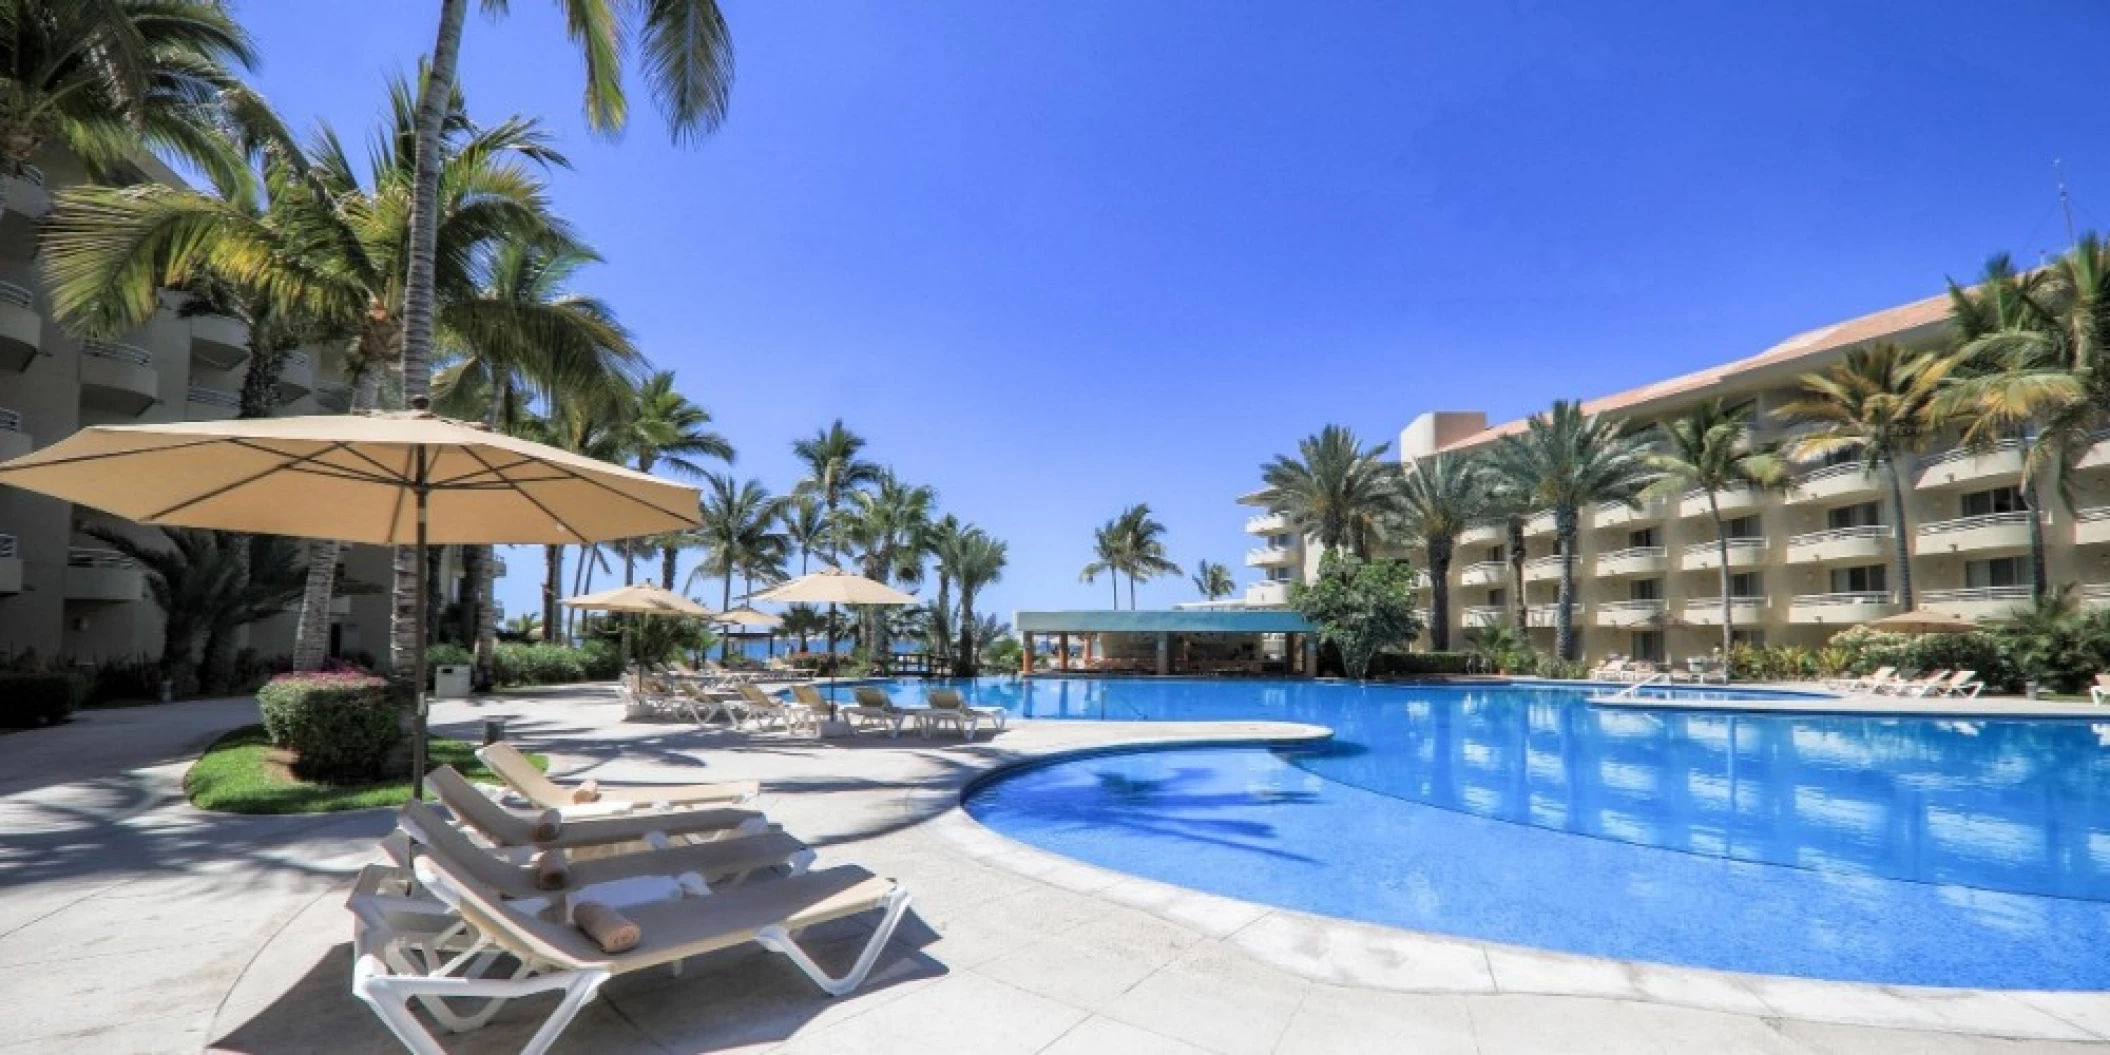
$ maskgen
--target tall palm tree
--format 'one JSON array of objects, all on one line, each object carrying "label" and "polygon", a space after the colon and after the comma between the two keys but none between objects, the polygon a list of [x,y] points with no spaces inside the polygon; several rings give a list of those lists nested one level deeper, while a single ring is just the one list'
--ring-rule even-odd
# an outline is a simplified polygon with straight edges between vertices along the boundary
[{"label": "tall palm tree", "polygon": [[1433,599],[1429,629],[1432,648],[1441,652],[1450,650],[1448,575],[1459,536],[1484,516],[1487,508],[1485,472],[1480,462],[1469,457],[1438,454],[1407,467],[1396,483],[1396,525],[1402,532],[1425,543]]},{"label": "tall palm tree", "polygon": [[[644,380],[635,393],[632,409],[624,418],[624,426],[637,469],[642,472],[667,471],[688,478],[699,478],[707,471],[699,459],[710,458],[730,464],[736,459],[733,446],[723,435],[709,428],[713,420],[708,411],[675,389],[673,371],[658,371]],[[667,579],[675,559],[675,548],[663,544],[657,547]],[[637,553],[625,552],[626,582],[631,579],[631,565]]]},{"label": "tall palm tree", "polygon": [[[704,473],[700,524],[694,531],[704,550],[704,557],[691,575],[691,587],[698,577],[715,576],[721,579],[721,611],[731,609],[733,575],[753,569],[768,554],[781,555],[789,544],[776,528],[781,501],[758,479],[738,481],[729,474]],[[726,639],[724,654],[729,656],[730,640]]]},{"label": "tall palm tree", "polygon": [[1963,359],[1960,354],[1931,351],[1913,352],[1888,341],[1849,351],[1842,361],[1821,372],[1801,376],[1796,396],[1774,412],[1786,426],[1808,430],[1786,445],[1789,456],[1808,460],[1843,451],[1858,456],[1866,472],[1882,474],[1888,483],[1893,511],[1892,529],[1898,604],[1907,611],[1915,604],[1910,556],[1911,525],[1902,480],[1910,462],[1956,417],[1954,403],[1944,390]]},{"label": "tall palm tree", "polygon": [[41,149],[56,144],[81,159],[93,177],[108,178],[130,165],[141,146],[177,154],[218,180],[240,168],[240,157],[214,129],[221,93],[236,88],[230,68],[250,68],[257,59],[250,39],[223,4],[207,0],[6,0],[0,3],[0,79],[8,88],[0,97],[0,172],[17,176]]},{"label": "tall palm tree", "polygon": [[[644,73],[677,141],[711,132],[724,118],[732,72],[731,37],[714,0],[560,0],[571,39],[579,46],[586,65],[586,109],[589,126],[608,135],[621,131],[628,114],[622,76],[626,38],[635,41]],[[430,61],[424,69],[412,123],[414,160],[403,315],[403,382],[406,399],[427,396],[444,263],[441,255],[442,176],[448,104],[457,90],[457,65],[469,0],[440,0],[440,16]],[[504,13],[506,3],[485,0],[486,11]]]},{"label": "tall palm tree", "polygon": [[[584,402],[559,402],[547,417],[534,417],[525,422],[522,433],[526,438],[591,458],[619,464],[628,458],[615,406],[597,406]],[[559,639],[566,611],[559,605],[565,595],[563,587],[563,545],[545,545],[545,573],[542,594],[544,624],[553,641]],[[591,556],[583,556],[581,570],[591,563]],[[581,555],[591,555],[593,548],[584,546]]]},{"label": "tall palm tree", "polygon": [[1300,441],[1297,457],[1279,456],[1262,466],[1262,500],[1269,512],[1281,515],[1302,534],[1316,537],[1325,550],[1346,547],[1359,557],[1367,558],[1379,537],[1380,523],[1389,507],[1395,472],[1383,459],[1390,445],[1382,442],[1366,449],[1353,431],[1343,426],[1329,425],[1316,434]]},{"label": "tall palm tree", "polygon": [[1123,532],[1118,515],[1095,529],[1093,551],[1094,559],[1080,571],[1080,582],[1092,584],[1101,573],[1110,576],[1113,593],[1113,610],[1120,610],[1120,574],[1127,565],[1129,540]]},{"label": "tall palm tree", "polygon": [[229,643],[235,629],[281,610],[300,590],[298,546],[293,540],[265,536],[247,575],[236,563],[236,550],[247,550],[247,541],[235,534],[198,529],[164,528],[159,531],[167,546],[144,543],[125,532],[93,524],[86,532],[141,565],[149,597],[163,613],[163,648],[160,662],[165,676],[182,685],[200,681],[200,648],[214,635]]},{"label": "tall palm tree", "polygon": [[1645,457],[1648,468],[1661,475],[1649,489],[1651,495],[1674,498],[1694,489],[1704,493],[1716,535],[1722,654],[1726,657],[1734,646],[1734,611],[1728,525],[1720,510],[1721,493],[1740,490],[1774,490],[1785,486],[1790,476],[1785,461],[1775,450],[1755,444],[1752,437],[1752,406],[1747,403],[1732,406],[1717,398],[1700,404],[1681,417],[1658,423],[1659,448]]},{"label": "tall palm tree", "polygon": [[818,498],[808,493],[794,493],[785,504],[781,519],[783,530],[797,551],[799,562],[799,574],[804,575],[809,571],[810,556],[824,545],[829,527],[826,509]]},{"label": "tall palm tree", "polygon": [[952,514],[948,514],[931,523],[927,536],[928,553],[934,558],[936,588],[931,607],[932,612],[933,654],[942,661],[951,656],[953,639],[951,587],[955,577],[953,568],[962,554],[961,545],[968,527]]},{"label": "tall palm tree", "polygon": [[964,677],[975,676],[979,667],[979,650],[976,636],[979,625],[974,609],[975,600],[983,589],[999,581],[1007,560],[1007,545],[979,528],[969,527],[962,531],[959,544],[953,549],[952,572],[960,591],[959,647],[954,656],[954,675]]},{"label": "tall palm tree", "polygon": [[841,563],[841,543],[833,538],[836,517],[847,497],[862,488],[877,484],[886,472],[881,466],[860,456],[867,442],[838,419],[811,437],[794,441],[793,454],[807,471],[793,493],[818,497],[823,507],[830,537],[827,547],[830,563]]},{"label": "tall palm tree", "polygon": [[782,634],[797,638],[799,652],[809,652],[810,639],[815,635],[824,631],[825,624],[820,612],[811,606],[803,604],[794,604],[787,607],[781,617],[779,629]]},{"label": "tall palm tree", "polygon": [[1191,580],[1197,591],[1207,600],[1213,601],[1237,592],[1231,572],[1226,565],[1204,559],[1197,563]]},{"label": "tall palm tree", "polygon": [[1498,528],[1503,534],[1503,552],[1508,567],[1507,592],[1510,626],[1527,641],[1529,608],[1525,586],[1527,523],[1535,511],[1530,491],[1504,475],[1494,472],[1483,462],[1484,504],[1482,523]]},{"label": "tall palm tree", "polygon": [[1128,576],[1130,610],[1136,609],[1135,589],[1138,582],[1166,575],[1180,574],[1180,567],[1168,558],[1163,538],[1167,529],[1164,524],[1154,518],[1147,504],[1137,504],[1126,509],[1116,520],[1122,562],[1121,571]]},{"label": "tall palm tree", "polygon": [[1581,508],[1607,502],[1632,504],[1655,477],[1647,462],[1647,440],[1600,416],[1585,413],[1579,403],[1560,400],[1548,411],[1529,419],[1524,432],[1505,436],[1489,451],[1489,471],[1506,478],[1538,508],[1552,512],[1560,562],[1559,590],[1555,623],[1556,655],[1563,660],[1579,659],[1574,631],[1575,567]]},{"label": "tall palm tree", "polygon": [[[864,576],[883,583],[897,580],[909,585],[920,581],[928,548],[930,515],[938,497],[930,486],[905,484],[890,471],[881,470],[875,487],[854,493],[843,513],[841,530],[844,542],[859,553]],[[885,625],[868,611],[860,624],[868,652],[875,656],[887,654],[889,641]]]}]

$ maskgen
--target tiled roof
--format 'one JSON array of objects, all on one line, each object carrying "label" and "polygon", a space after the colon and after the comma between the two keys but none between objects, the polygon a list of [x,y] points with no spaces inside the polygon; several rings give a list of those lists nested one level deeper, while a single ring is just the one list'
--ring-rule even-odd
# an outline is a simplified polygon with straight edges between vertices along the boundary
[{"label": "tiled roof", "polygon": [[[1948,295],[1944,294],[1798,334],[1753,356],[1585,402],[1582,409],[1591,414],[1631,410],[1663,399],[1696,393],[1721,384],[1750,371],[1814,359],[1868,342],[1895,336],[1946,321],[1949,309]],[[1476,433],[1444,446],[1444,451],[1474,448],[1524,430],[1529,419],[1517,419]]]}]

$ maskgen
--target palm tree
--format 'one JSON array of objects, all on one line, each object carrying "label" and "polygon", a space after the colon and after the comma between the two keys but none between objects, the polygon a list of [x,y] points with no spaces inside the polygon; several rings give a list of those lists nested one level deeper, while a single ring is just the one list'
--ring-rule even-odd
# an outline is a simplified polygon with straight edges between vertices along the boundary
[{"label": "palm tree", "polygon": [[[736,481],[730,474],[704,473],[700,524],[694,531],[706,554],[691,575],[690,588],[700,576],[718,576],[721,580],[721,611],[731,609],[733,575],[753,568],[770,552],[781,554],[786,546],[784,536],[775,529],[782,499],[773,495],[759,479]],[[730,638],[724,644],[724,655],[730,656]]]},{"label": "palm tree", "polygon": [[[711,458],[730,464],[736,459],[733,446],[724,436],[710,429],[711,414],[674,389],[674,373],[660,370],[647,378],[635,393],[631,412],[625,416],[623,428],[638,471],[650,473],[659,468],[687,478],[700,478],[706,471],[698,459]],[[663,578],[671,580],[676,548],[662,544],[656,548],[661,555]],[[626,582],[631,581],[634,553],[625,552]]]},{"label": "palm tree", "polygon": [[1839,452],[1858,456],[1866,472],[1883,474],[1890,490],[1894,521],[1892,528],[1898,603],[1905,611],[1914,607],[1910,554],[1911,527],[1901,479],[1911,458],[1925,449],[1937,433],[1954,420],[1954,403],[1944,390],[1963,358],[1958,353],[1912,352],[1888,341],[1849,351],[1841,362],[1821,372],[1801,376],[1797,396],[1774,412],[1787,427],[1809,430],[1786,445],[1789,456],[1811,460]]},{"label": "palm tree", "polygon": [[240,168],[239,156],[213,129],[221,93],[237,88],[229,67],[251,68],[257,60],[249,38],[222,3],[197,0],[5,0],[0,3],[0,79],[8,88],[0,97],[0,173],[21,175],[32,157],[48,145],[58,145],[80,158],[94,178],[109,179],[131,164],[141,147],[164,149],[190,161],[217,180]]},{"label": "palm tree", "polygon": [[1164,575],[1180,574],[1179,566],[1168,559],[1163,537],[1167,527],[1152,516],[1148,504],[1137,504],[1126,509],[1116,520],[1122,563],[1120,570],[1128,576],[1130,609],[1136,609],[1135,590],[1137,583]]},{"label": "palm tree", "polygon": [[[715,0],[561,0],[570,37],[579,45],[586,65],[586,110],[590,127],[610,135],[621,130],[628,116],[622,70],[626,38],[633,33],[645,74],[677,140],[695,137],[713,130],[723,120],[733,67],[729,34]],[[424,70],[412,124],[414,164],[408,238],[409,256],[404,274],[403,382],[406,399],[428,395],[432,349],[444,267],[440,236],[447,105],[457,91],[456,70],[469,0],[440,0],[440,17],[429,63]],[[487,11],[504,12],[504,4],[484,4]]]},{"label": "palm tree", "polygon": [[[559,402],[549,416],[532,418],[523,423],[522,433],[526,438],[591,458],[618,464],[626,459],[619,420],[615,416],[616,408],[579,402]],[[565,595],[563,588],[563,545],[545,545],[545,574],[542,592],[544,624],[549,634],[561,637],[563,610],[559,604]]]},{"label": "palm tree", "polygon": [[962,532],[960,544],[955,548],[952,571],[960,592],[960,614],[959,646],[954,657],[954,675],[965,677],[978,674],[979,658],[976,635],[980,625],[974,611],[974,601],[981,591],[999,580],[1007,561],[1007,545],[979,529],[970,527]]},{"label": "palm tree", "polygon": [[1205,559],[1197,563],[1191,580],[1197,591],[1207,600],[1216,600],[1237,592],[1230,569],[1223,564]]},{"label": "palm tree", "polygon": [[528,612],[514,615],[506,621],[505,632],[523,640],[540,640],[544,634],[544,625],[540,613]]},{"label": "palm tree", "polygon": [[795,493],[785,504],[781,519],[783,530],[797,551],[799,559],[799,572],[802,576],[809,571],[809,563],[812,553],[824,545],[829,529],[828,512],[819,499],[808,493]]},{"label": "palm tree", "polygon": [[824,631],[825,623],[820,612],[811,606],[803,604],[792,604],[782,614],[779,629],[782,634],[797,637],[799,652],[808,652],[811,637]]},{"label": "palm tree", "polygon": [[1553,514],[1560,564],[1559,591],[1555,622],[1556,656],[1565,660],[1579,659],[1574,632],[1575,566],[1581,508],[1605,502],[1632,504],[1655,477],[1647,462],[1647,441],[1605,418],[1585,413],[1579,403],[1561,400],[1547,412],[1529,419],[1524,433],[1505,436],[1490,450],[1489,471],[1505,478],[1537,508]]},{"label": "palm tree", "polygon": [[1129,541],[1123,534],[1120,518],[1116,516],[1095,530],[1093,553],[1095,559],[1083,568],[1080,574],[1080,582],[1093,583],[1100,574],[1108,574],[1111,579],[1115,611],[1120,608],[1120,574],[1128,562],[1126,547]]},{"label": "palm tree", "polygon": [[[163,644],[161,662],[165,677],[183,686],[200,682],[200,648],[215,635],[229,646],[235,629],[284,609],[302,588],[297,542],[263,535],[258,557],[246,570],[237,563],[236,550],[248,550],[249,540],[235,534],[196,529],[160,528],[166,546],[144,544],[125,532],[93,524],[84,531],[137,563],[142,567],[149,597],[163,613]],[[216,683],[220,672],[208,671]]]},{"label": "palm tree", "polygon": [[831,563],[841,563],[841,542],[833,537],[837,529],[836,516],[847,496],[861,488],[878,483],[886,471],[880,466],[859,456],[867,442],[838,419],[809,438],[793,441],[793,453],[806,469],[806,474],[795,489],[795,494],[816,496],[824,507],[829,539],[827,550]]},{"label": "palm tree", "polygon": [[1533,501],[1530,492],[1505,476],[1492,472],[1483,462],[1484,508],[1482,522],[1499,528],[1503,534],[1503,551],[1508,567],[1507,594],[1511,627],[1528,638],[1529,608],[1525,586],[1527,524],[1533,513]]},{"label": "palm tree", "polygon": [[1278,456],[1262,467],[1262,502],[1271,513],[1282,515],[1302,534],[1316,537],[1325,550],[1346,546],[1358,557],[1368,558],[1389,504],[1395,473],[1382,457],[1390,448],[1385,442],[1366,449],[1353,431],[1343,426],[1331,425],[1299,442],[1298,457]]},{"label": "palm tree", "polygon": [[1440,652],[1450,650],[1448,577],[1458,537],[1486,514],[1484,470],[1478,461],[1467,457],[1437,454],[1404,470],[1396,486],[1396,526],[1407,535],[1423,540],[1428,556],[1428,573],[1433,593],[1429,629],[1432,648]]},{"label": "palm tree", "polygon": [[953,645],[951,589],[954,579],[953,566],[961,556],[960,547],[967,527],[955,515],[947,514],[931,524],[926,539],[930,555],[934,558],[936,581],[935,595],[931,605],[932,612],[933,654],[940,660],[949,659]]},{"label": "palm tree", "polygon": [[1786,486],[1789,476],[1785,462],[1776,451],[1756,445],[1752,438],[1751,404],[1732,406],[1717,398],[1700,404],[1683,416],[1656,424],[1661,448],[1645,457],[1648,467],[1661,476],[1648,490],[1652,495],[1673,498],[1695,489],[1705,494],[1717,538],[1718,586],[1722,623],[1721,650],[1725,658],[1734,647],[1734,611],[1728,527],[1718,505],[1721,493],[1740,490],[1773,490]]},{"label": "palm tree", "polygon": [[[861,553],[862,574],[881,583],[898,580],[909,585],[920,581],[928,545],[931,511],[938,497],[929,486],[905,484],[890,471],[881,470],[874,488],[852,494],[851,505],[842,512],[841,531],[843,541]],[[884,624],[868,612],[861,622],[866,650],[875,657],[886,654],[889,644]]]}]

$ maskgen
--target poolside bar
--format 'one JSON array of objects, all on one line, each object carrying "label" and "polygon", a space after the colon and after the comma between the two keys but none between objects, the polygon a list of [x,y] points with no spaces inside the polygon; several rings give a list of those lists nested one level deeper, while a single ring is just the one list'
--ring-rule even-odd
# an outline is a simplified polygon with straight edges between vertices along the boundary
[{"label": "poolside bar", "polygon": [[[1021,674],[1258,675],[1312,675],[1316,668],[1314,628],[1299,614],[1286,610],[1112,610],[1016,612],[1013,623],[1022,636]],[[1049,656],[1041,656],[1042,645],[1049,646]]]}]

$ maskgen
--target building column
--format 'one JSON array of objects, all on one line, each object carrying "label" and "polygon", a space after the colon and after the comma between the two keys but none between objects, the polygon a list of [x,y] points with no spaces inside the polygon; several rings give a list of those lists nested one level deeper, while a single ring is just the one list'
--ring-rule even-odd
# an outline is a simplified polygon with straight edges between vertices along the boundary
[{"label": "building column", "polygon": [[1069,671],[1071,663],[1070,634],[1066,632],[1061,637],[1059,643],[1059,653],[1062,670]]},{"label": "building column", "polygon": [[1304,636],[1301,652],[1303,659],[1305,676],[1312,677],[1317,677],[1317,650],[1315,637],[1308,634]]},{"label": "building column", "polygon": [[1035,638],[1034,632],[1027,631],[1022,634],[1023,644],[1020,673],[1024,676],[1032,673]]},{"label": "building column", "polygon": [[1170,674],[1170,645],[1169,634],[1165,632],[1159,632],[1156,636],[1156,673],[1160,676]]}]

